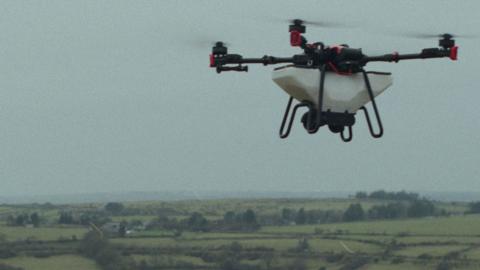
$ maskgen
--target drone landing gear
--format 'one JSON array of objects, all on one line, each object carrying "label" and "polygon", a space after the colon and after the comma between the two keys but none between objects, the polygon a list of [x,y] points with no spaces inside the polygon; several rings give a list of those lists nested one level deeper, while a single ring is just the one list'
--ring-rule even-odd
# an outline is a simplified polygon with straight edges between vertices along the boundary
[{"label": "drone landing gear", "polygon": [[378,133],[375,133],[372,126],[368,111],[365,106],[363,106],[359,109],[363,110],[365,115],[371,136],[375,138],[379,138],[383,136],[383,127],[381,119],[378,110],[375,100],[375,97],[371,88],[371,85],[368,76],[368,72],[367,72],[363,69],[360,71],[362,72],[369,96],[372,103],[372,104],[379,129]]},{"label": "drone landing gear", "polygon": [[310,110],[303,116],[308,115],[306,118],[306,123],[304,123],[305,129],[310,133],[315,133],[318,129],[315,124],[315,122],[312,118],[315,116],[311,112],[315,110],[310,102],[305,101],[297,104],[294,107],[286,130],[284,130],[292,103],[293,101],[293,97],[290,97],[286,108],[280,129],[279,134],[280,138],[284,139],[288,137],[290,133],[295,116],[298,109],[302,107],[306,107]]},{"label": "drone landing gear", "polygon": [[[330,110],[322,111],[322,104],[324,88],[325,75],[325,67],[321,67],[320,70],[321,74],[320,81],[319,97],[318,97],[320,105],[318,109],[311,102],[305,101],[299,103],[295,105],[289,118],[290,111],[293,101],[293,97],[290,97],[286,108],[279,132],[280,138],[286,138],[289,136],[297,110],[303,107],[307,107],[308,111],[302,116],[301,121],[307,132],[311,134],[316,133],[321,126],[327,125],[329,129],[332,133],[339,133],[343,142],[350,142],[353,138],[353,134],[352,127],[355,122],[355,113],[349,113],[347,110],[345,113],[331,112]],[[360,108],[364,113],[369,129],[371,136],[375,138],[380,138],[383,134],[383,127],[370,83],[367,72],[365,70],[361,69],[370,100],[371,100],[378,126],[378,132],[375,132],[367,109],[364,105]],[[347,128],[349,132],[345,132]]]}]

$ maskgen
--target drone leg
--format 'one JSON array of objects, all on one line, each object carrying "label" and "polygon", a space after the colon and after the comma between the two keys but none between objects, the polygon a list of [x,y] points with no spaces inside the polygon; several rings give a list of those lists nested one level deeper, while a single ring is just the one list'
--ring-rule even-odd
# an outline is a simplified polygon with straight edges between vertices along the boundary
[{"label": "drone leg", "polygon": [[371,100],[374,111],[377,121],[379,128],[379,132],[377,133],[374,131],[371,123],[367,109],[363,106],[360,109],[364,110],[365,115],[369,128],[371,134],[373,138],[378,138],[382,137],[383,133],[383,127],[381,119],[378,110],[370,83],[367,72],[363,69],[360,71],[362,72],[369,96]]},{"label": "drone leg", "polygon": [[319,68],[320,74],[319,90],[318,101],[318,108],[316,120],[316,131],[321,126],[323,117],[322,116],[323,103],[324,89],[325,78],[326,70],[326,63]]},{"label": "drone leg", "polygon": [[345,142],[350,142],[352,140],[353,136],[352,126],[348,126],[349,134],[349,135],[350,136],[346,137],[345,138],[344,131],[343,129],[342,132],[340,134],[341,139]]},{"label": "drone leg", "polygon": [[[369,115],[368,111],[366,107],[362,106],[360,109],[364,111],[364,113],[368,126],[369,130],[373,137],[378,138],[382,136],[383,130],[381,127],[379,134],[375,134],[373,128]],[[380,123],[379,125],[381,125]]]},{"label": "drone leg", "polygon": [[[296,113],[298,109],[302,107],[306,107],[311,108],[311,106],[309,103],[303,102],[300,103],[295,105],[293,109],[292,113],[288,122],[287,130],[285,131],[284,131],[291,105],[292,105],[293,97],[290,97],[285,111],[281,126],[279,132],[279,137],[283,139],[288,137],[292,127],[294,118]],[[311,121],[311,119],[308,120]]]}]

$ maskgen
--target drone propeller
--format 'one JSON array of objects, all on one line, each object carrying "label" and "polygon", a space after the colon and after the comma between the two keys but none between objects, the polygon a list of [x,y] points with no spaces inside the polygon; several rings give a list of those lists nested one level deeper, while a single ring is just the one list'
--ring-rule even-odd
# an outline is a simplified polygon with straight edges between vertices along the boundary
[{"label": "drone propeller", "polygon": [[328,20],[309,20],[297,18],[293,19],[288,19],[276,17],[271,17],[267,18],[262,18],[258,20],[263,21],[265,21],[274,23],[291,24],[303,25],[315,27],[330,28],[352,28],[353,26],[346,23],[330,21]]},{"label": "drone propeller", "polygon": [[211,42],[210,44],[212,47],[216,46],[220,47],[221,46],[229,47],[231,44],[226,42],[220,41],[214,41],[216,42]]},{"label": "drone propeller", "polygon": [[219,40],[215,41],[216,39],[214,38],[203,37],[199,37],[192,40],[190,40],[187,42],[189,46],[191,46],[195,48],[205,49],[207,48],[211,48],[215,46],[220,45],[226,47],[230,47],[231,45],[231,43],[225,42]]},{"label": "drone propeller", "polygon": [[416,32],[401,32],[403,33],[398,33],[399,36],[410,37],[408,38],[427,39],[450,39],[455,38],[468,39],[472,39],[479,38],[480,36],[476,35],[460,35],[447,33],[439,34],[435,34]]},{"label": "drone propeller", "polygon": [[327,21],[323,20],[321,21],[317,21],[298,19],[291,19],[285,21],[291,24],[305,25],[317,27],[332,28],[347,28],[351,27],[350,25],[343,23]]}]

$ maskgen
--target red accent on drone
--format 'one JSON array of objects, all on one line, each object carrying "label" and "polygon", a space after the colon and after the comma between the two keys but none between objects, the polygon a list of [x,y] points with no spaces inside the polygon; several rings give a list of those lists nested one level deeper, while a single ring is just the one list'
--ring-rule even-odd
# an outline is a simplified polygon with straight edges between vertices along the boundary
[{"label": "red accent on drone", "polygon": [[345,46],[339,45],[332,45],[334,46],[330,46],[329,48],[334,49],[338,56],[339,53],[340,54],[344,47]]},{"label": "red accent on drone", "polygon": [[212,54],[210,54],[210,67],[214,67],[215,66],[215,62],[214,55]]},{"label": "red accent on drone", "polygon": [[299,31],[291,31],[290,34],[290,40],[291,46],[296,47],[301,46],[302,43],[301,34]]},{"label": "red accent on drone", "polygon": [[399,59],[399,54],[396,50],[392,55],[393,55],[393,61],[397,63],[398,63]]},{"label": "red accent on drone", "polygon": [[458,58],[458,46],[455,46],[450,49],[450,54],[449,58],[454,61],[456,61]]},{"label": "red accent on drone", "polygon": [[339,71],[335,65],[331,62],[328,62],[328,64],[330,67],[336,74],[344,76],[348,76],[354,74],[351,71],[351,70],[347,72],[343,72]]}]

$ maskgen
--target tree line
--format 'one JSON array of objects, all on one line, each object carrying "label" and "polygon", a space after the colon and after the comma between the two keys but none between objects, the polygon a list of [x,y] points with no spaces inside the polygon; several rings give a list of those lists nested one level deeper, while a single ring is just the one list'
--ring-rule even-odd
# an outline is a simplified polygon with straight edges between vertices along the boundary
[{"label": "tree line", "polygon": [[293,224],[297,225],[326,223],[347,222],[365,220],[388,219],[415,218],[421,217],[446,215],[448,214],[445,210],[437,208],[432,201],[424,199],[408,202],[394,202],[373,206],[366,211],[360,203],[352,203],[345,211],[335,210],[305,210],[303,207],[297,210],[288,208],[283,208],[281,215],[281,224]]},{"label": "tree line", "polygon": [[386,200],[407,201],[415,201],[420,199],[420,197],[418,193],[408,192],[404,191],[394,192],[388,192],[384,190],[379,190],[369,193],[361,191],[357,192],[354,197],[358,199],[371,199]]},{"label": "tree line", "polygon": [[185,230],[190,231],[198,231],[202,232],[213,231],[251,231],[259,229],[260,225],[257,220],[257,215],[252,209],[248,209],[242,212],[227,211],[222,219],[218,220],[209,220],[202,214],[198,212],[194,212],[189,215],[189,217],[182,219],[171,218],[164,216],[159,217],[153,222],[148,225],[148,229],[163,229],[181,231]]},{"label": "tree line", "polygon": [[438,209],[431,201],[424,199],[408,202],[393,202],[385,204],[372,206],[368,211],[364,210],[361,204],[358,203],[352,204],[348,207],[343,216],[344,221],[350,222],[351,221],[383,219],[417,218],[431,216],[439,216],[448,214],[444,209]]},{"label": "tree line", "polygon": [[40,215],[36,212],[34,212],[30,214],[26,213],[22,213],[17,215],[8,215],[6,219],[6,224],[9,226],[24,226],[31,225],[35,227],[37,227],[40,225],[41,221]]}]

